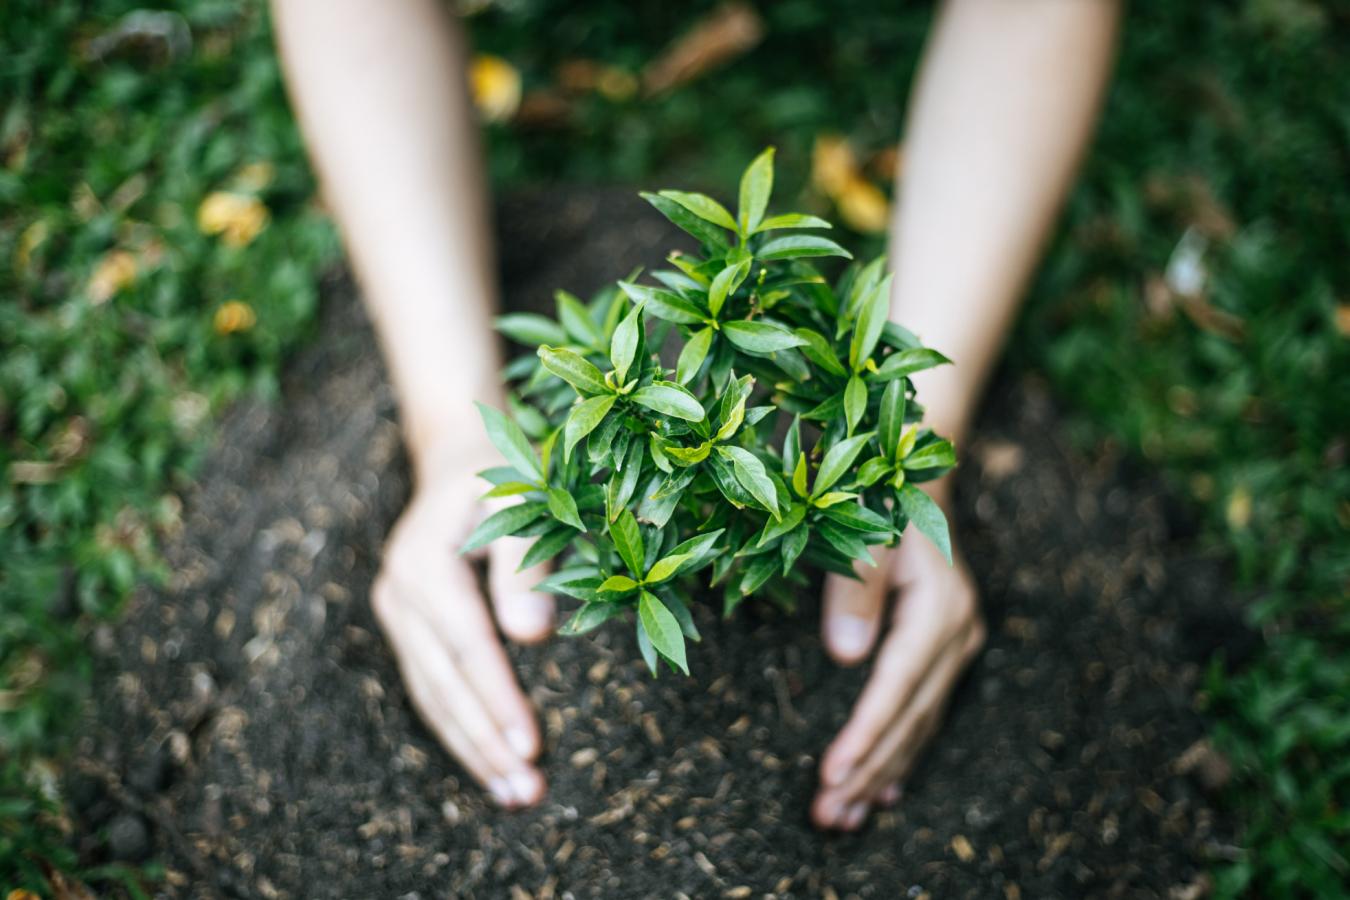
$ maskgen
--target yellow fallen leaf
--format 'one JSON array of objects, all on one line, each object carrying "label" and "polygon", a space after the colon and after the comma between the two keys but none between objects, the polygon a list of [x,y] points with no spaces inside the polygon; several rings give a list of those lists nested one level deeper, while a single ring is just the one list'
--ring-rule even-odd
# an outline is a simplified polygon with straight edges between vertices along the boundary
[{"label": "yellow fallen leaf", "polygon": [[36,250],[47,238],[49,234],[48,224],[43,220],[38,220],[29,225],[21,234],[15,252],[15,268],[21,273],[25,274],[29,271],[32,260],[32,255]]},{"label": "yellow fallen leaf", "polygon": [[258,198],[244,194],[218,191],[208,195],[199,207],[197,217],[198,228],[205,234],[221,236],[223,242],[230,246],[239,247],[249,244],[267,224],[269,216],[267,208]]},{"label": "yellow fallen leaf", "polygon": [[848,226],[859,232],[866,233],[880,233],[885,231],[889,222],[889,203],[883,192],[872,183],[860,177],[849,180],[834,197],[841,217]]},{"label": "yellow fallen leaf", "polygon": [[7,894],[6,900],[40,900],[39,896],[30,890],[20,888],[12,890]]},{"label": "yellow fallen leaf", "polygon": [[88,294],[93,303],[98,304],[104,303],[120,291],[134,282],[137,272],[136,258],[130,252],[123,250],[114,250],[104,255],[95,268],[88,285]]},{"label": "yellow fallen leaf", "polygon": [[858,178],[858,164],[853,151],[846,139],[836,135],[819,135],[814,142],[812,157],[811,180],[815,187],[831,197],[838,195],[849,181]]},{"label": "yellow fallen leaf", "polygon": [[1238,485],[1229,496],[1226,508],[1226,518],[1229,526],[1235,530],[1245,530],[1250,523],[1253,509],[1252,495],[1245,485]]},{"label": "yellow fallen leaf", "polygon": [[217,334],[226,335],[250,330],[256,323],[256,314],[249,304],[240,300],[231,300],[222,304],[216,311],[213,321],[213,327]]},{"label": "yellow fallen leaf", "polygon": [[480,54],[475,56],[471,65],[469,76],[472,99],[481,116],[488,122],[501,122],[509,120],[519,108],[522,95],[522,81],[519,72],[503,58],[487,54]]}]

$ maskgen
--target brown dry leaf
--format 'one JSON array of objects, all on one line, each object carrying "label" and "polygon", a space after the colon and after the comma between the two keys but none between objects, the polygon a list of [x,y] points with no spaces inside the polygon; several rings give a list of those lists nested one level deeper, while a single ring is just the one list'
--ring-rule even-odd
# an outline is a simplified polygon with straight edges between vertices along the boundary
[{"label": "brown dry leaf", "polygon": [[741,2],[730,2],[722,5],[694,25],[692,29],[672,44],[659,56],[645,67],[641,76],[646,96],[660,95],[688,83],[711,70],[724,65],[757,45],[764,35],[764,22],[752,6]]},{"label": "brown dry leaf", "polygon": [[848,226],[861,233],[880,233],[885,231],[888,225],[890,212],[889,203],[885,195],[877,186],[859,176],[849,180],[834,198],[841,217]]},{"label": "brown dry leaf", "polygon": [[621,67],[607,65],[586,59],[571,59],[560,64],[556,73],[559,86],[566,91],[577,94],[595,92],[614,102],[628,101],[637,91],[639,86],[636,76]]},{"label": "brown dry leaf", "polygon": [[475,55],[470,68],[469,79],[473,102],[484,120],[490,122],[504,122],[512,118],[520,107],[522,96],[522,81],[519,71],[503,58],[488,54]]},{"label": "brown dry leaf", "polygon": [[875,178],[884,182],[898,180],[902,176],[904,158],[902,145],[894,144],[883,148],[875,153],[867,164],[867,171]]},{"label": "brown dry leaf", "polygon": [[256,314],[250,305],[240,300],[231,300],[222,304],[217,310],[213,319],[213,327],[217,334],[224,335],[248,331],[256,324]]},{"label": "brown dry leaf", "polygon": [[221,235],[223,242],[230,246],[239,247],[249,244],[267,224],[269,216],[266,206],[256,197],[238,193],[218,191],[208,195],[199,207],[197,217],[198,228],[204,233],[210,235]]},{"label": "brown dry leaf", "polygon": [[532,90],[526,94],[517,111],[514,120],[519,126],[544,129],[562,127],[570,122],[573,109],[572,102],[559,92],[548,89]]},{"label": "brown dry leaf", "polygon": [[29,890],[20,888],[9,891],[6,896],[6,900],[40,900],[39,895]]},{"label": "brown dry leaf", "polygon": [[113,250],[104,255],[95,268],[88,285],[88,295],[93,303],[102,304],[135,281],[138,266],[136,259],[130,252],[123,250]]}]

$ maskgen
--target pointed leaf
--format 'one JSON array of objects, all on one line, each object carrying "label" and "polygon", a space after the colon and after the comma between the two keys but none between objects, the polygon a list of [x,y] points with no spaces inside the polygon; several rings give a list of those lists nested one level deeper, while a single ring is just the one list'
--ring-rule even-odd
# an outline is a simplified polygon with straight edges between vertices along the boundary
[{"label": "pointed leaf", "polygon": [[814,228],[829,229],[833,227],[831,223],[823,219],[811,215],[795,213],[789,213],[764,219],[754,230],[754,234],[772,230]]},{"label": "pointed leaf", "polygon": [[686,385],[694,379],[702,366],[710,348],[713,336],[712,327],[705,327],[692,334],[679,355],[676,370],[676,382],[682,385]]},{"label": "pointed leaf", "polygon": [[564,458],[568,460],[575,445],[598,426],[609,413],[617,399],[615,395],[610,394],[588,398],[573,406],[564,427]]},{"label": "pointed leaf", "polygon": [[632,574],[639,575],[643,570],[642,564],[645,553],[640,529],[636,520],[630,510],[624,509],[610,527],[610,536],[619,555]]},{"label": "pointed leaf", "polygon": [[889,275],[878,283],[862,301],[850,345],[849,358],[849,365],[856,373],[871,356],[886,324],[890,309],[893,276]]},{"label": "pointed leaf", "polygon": [[698,324],[705,320],[706,314],[693,302],[671,291],[660,288],[620,281],[617,286],[635,302],[642,304],[649,313],[661,319],[679,324]]},{"label": "pointed leaf", "polygon": [[738,208],[740,232],[747,235],[755,231],[761,222],[772,192],[774,147],[768,147],[749,165],[743,174],[739,187]]},{"label": "pointed leaf", "polygon": [[867,392],[866,385],[860,377],[856,374],[850,377],[845,389],[843,402],[845,413],[847,434],[851,436],[856,426],[861,420],[866,410],[867,400]]},{"label": "pointed leaf", "polygon": [[717,451],[723,456],[731,460],[736,479],[755,499],[772,513],[775,518],[779,518],[777,492],[761,461],[749,451],[739,447],[719,446]]},{"label": "pointed leaf", "polygon": [[657,561],[648,571],[644,579],[644,584],[655,584],[660,583],[672,577],[681,566],[693,557],[687,554],[673,554]]},{"label": "pointed leaf", "polygon": [[728,211],[717,201],[703,194],[669,190],[659,191],[659,196],[673,201],[700,218],[720,227],[737,232],[737,223]]},{"label": "pointed leaf", "polygon": [[902,465],[906,470],[915,471],[924,469],[952,467],[956,464],[955,450],[952,444],[944,438],[926,445],[908,454],[903,460]]},{"label": "pointed leaf", "polygon": [[559,320],[567,334],[575,341],[589,348],[600,350],[604,336],[599,327],[592,318],[586,306],[577,298],[566,291],[560,290],[555,293],[555,297]]},{"label": "pointed leaf", "polygon": [[474,530],[461,548],[459,553],[467,553],[479,548],[500,537],[516,533],[533,523],[548,511],[548,505],[541,502],[527,502],[508,507],[490,515]]},{"label": "pointed leaf", "polygon": [[581,606],[566,623],[558,629],[558,633],[567,636],[576,636],[589,632],[622,613],[626,606],[617,603],[590,601]]},{"label": "pointed leaf", "polygon": [[616,574],[609,577],[599,585],[598,590],[602,592],[624,592],[633,590],[638,587],[638,582],[631,578],[623,575]]},{"label": "pointed leaf", "polygon": [[550,487],[547,492],[549,512],[558,520],[584,532],[586,529],[580,518],[575,499],[565,490],[555,487]]},{"label": "pointed leaf", "polygon": [[769,353],[803,345],[805,341],[780,325],[762,321],[735,320],[722,324],[722,331],[733,345],[743,350],[756,353]]},{"label": "pointed leaf", "polygon": [[952,361],[936,350],[921,347],[894,352],[886,357],[879,365],[876,372],[868,376],[871,381],[883,381],[896,379],[943,364],[950,364]]},{"label": "pointed leaf", "polygon": [[795,329],[793,333],[802,340],[801,353],[813,362],[832,374],[840,376],[848,375],[848,370],[843,366],[833,348],[825,336],[814,330],[805,327]]},{"label": "pointed leaf", "polygon": [[615,327],[610,346],[610,357],[615,373],[615,383],[622,384],[635,357],[642,325],[642,306],[638,305]]},{"label": "pointed leaf", "polygon": [[723,269],[714,279],[709,289],[709,310],[714,319],[719,314],[727,297],[734,293],[749,273],[752,260],[747,257],[736,264]]},{"label": "pointed leaf", "polygon": [[882,395],[878,423],[878,439],[884,456],[892,455],[898,445],[903,428],[906,405],[906,397],[902,380],[889,381]]},{"label": "pointed leaf", "polygon": [[931,540],[940,550],[951,565],[952,551],[947,520],[940,506],[924,492],[912,484],[905,484],[898,493],[900,507],[912,525]]},{"label": "pointed leaf", "polygon": [[867,442],[873,435],[869,432],[840,441],[833,445],[825,455],[818,470],[812,492],[813,497],[820,496],[841,478],[852,464]]},{"label": "pointed leaf", "polygon": [[499,410],[480,402],[476,402],[490,440],[511,466],[522,474],[537,481],[543,481],[542,466],[538,455],[518,425]]},{"label": "pointed leaf", "polygon": [[728,244],[728,237],[722,229],[695,215],[672,199],[643,191],[640,196],[665,216],[671,222],[697,239],[702,243],[720,249],[725,248]]},{"label": "pointed leaf", "polygon": [[768,261],[800,258],[836,256],[851,259],[852,254],[832,240],[814,235],[791,235],[775,238],[768,241],[754,254],[757,259]]},{"label": "pointed leaf", "polygon": [[553,558],[565,548],[575,536],[574,530],[567,527],[560,527],[552,530],[539,537],[531,546],[518,566],[516,571],[523,571],[533,566]]},{"label": "pointed leaf", "polygon": [[562,344],[567,342],[566,332],[558,323],[541,315],[529,313],[514,313],[497,317],[494,321],[494,326],[497,330],[518,343],[533,347],[543,344]]},{"label": "pointed leaf", "polygon": [[705,411],[697,399],[686,389],[680,385],[670,382],[659,381],[635,391],[630,397],[634,402],[660,413],[689,421],[698,422],[705,418]]},{"label": "pointed leaf", "polygon": [[644,590],[640,595],[639,606],[639,619],[653,647],[664,657],[673,663],[687,675],[689,671],[687,665],[684,635],[677,619],[654,595]]},{"label": "pointed leaf", "polygon": [[612,393],[599,369],[582,356],[569,349],[541,346],[538,350],[538,354],[544,367],[550,372],[572,385],[583,396],[588,396]]}]

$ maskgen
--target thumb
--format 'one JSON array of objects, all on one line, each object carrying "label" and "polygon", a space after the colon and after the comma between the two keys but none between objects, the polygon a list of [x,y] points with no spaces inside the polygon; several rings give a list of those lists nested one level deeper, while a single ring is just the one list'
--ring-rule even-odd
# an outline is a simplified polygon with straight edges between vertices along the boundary
[{"label": "thumb", "polygon": [[490,544],[488,559],[488,586],[497,620],[503,632],[511,639],[523,643],[533,643],[543,640],[551,633],[555,616],[555,601],[551,596],[534,591],[533,587],[547,575],[548,569],[545,564],[538,564],[522,571],[517,571],[531,542],[528,538],[503,537]]},{"label": "thumb", "polygon": [[842,665],[853,665],[859,663],[868,655],[879,633],[885,597],[889,584],[890,566],[884,563],[875,567],[864,567],[861,573],[862,582],[832,574],[827,577],[824,588],[822,629],[826,649],[834,660]]}]

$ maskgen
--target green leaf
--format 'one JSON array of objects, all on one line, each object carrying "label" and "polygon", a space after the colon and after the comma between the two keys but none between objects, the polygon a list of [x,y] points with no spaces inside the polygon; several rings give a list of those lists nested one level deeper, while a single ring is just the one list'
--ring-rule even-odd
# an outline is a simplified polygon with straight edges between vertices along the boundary
[{"label": "green leaf", "polygon": [[664,596],[657,597],[675,617],[679,623],[683,634],[689,640],[696,642],[701,641],[701,637],[687,605],[683,600]]},{"label": "green leaf", "polygon": [[924,469],[952,467],[956,464],[955,450],[952,444],[944,438],[924,446],[908,454],[903,460],[902,465],[906,470],[915,471]]},{"label": "green leaf", "polygon": [[621,281],[617,285],[636,303],[642,304],[647,312],[661,319],[679,324],[697,324],[705,321],[707,315],[691,301],[669,290]]},{"label": "green leaf", "polygon": [[790,478],[792,474],[790,467],[794,465],[801,450],[800,417],[795,415],[787,431],[784,441],[782,454],[783,468],[783,475]]},{"label": "green leaf", "polygon": [[848,374],[848,370],[844,367],[827,338],[815,330],[803,327],[795,329],[793,333],[802,340],[801,351],[806,357],[819,366],[832,374],[839,376],[844,376]]},{"label": "green leaf", "polygon": [[889,316],[893,275],[889,275],[877,284],[862,302],[850,345],[849,358],[849,365],[855,372],[860,370],[863,365],[870,357],[881,335]]},{"label": "green leaf", "polygon": [[617,399],[615,395],[609,394],[589,398],[574,405],[566,421],[564,429],[564,458],[569,459],[573,449],[580,440],[590,433],[601,423],[612,408]]},{"label": "green leaf", "polygon": [[867,508],[856,503],[840,503],[824,510],[822,514],[835,522],[849,528],[859,531],[873,533],[885,533],[893,531],[890,520]]},{"label": "green leaf", "polygon": [[737,589],[742,596],[748,596],[752,594],[771,578],[778,567],[779,562],[772,553],[765,553],[751,558],[742,576]]},{"label": "green leaf", "polygon": [[533,478],[536,482],[543,481],[543,471],[539,456],[518,425],[499,410],[480,402],[476,402],[490,440],[511,466],[523,475]]},{"label": "green leaf", "polygon": [[709,351],[713,336],[713,331],[711,327],[705,327],[692,334],[681,351],[678,360],[676,370],[676,382],[682,385],[687,385],[696,377]]},{"label": "green leaf", "polygon": [[700,193],[694,193],[671,190],[659,191],[659,196],[673,201],[700,218],[713,224],[734,232],[738,230],[737,222],[726,209],[714,199]]},{"label": "green leaf", "polygon": [[783,515],[781,519],[777,520],[770,519],[761,533],[755,545],[757,547],[763,547],[773,540],[792,531],[802,522],[808,509],[805,503],[794,503]]},{"label": "green leaf", "polygon": [[604,336],[599,327],[592,318],[586,307],[578,298],[563,290],[555,292],[555,297],[559,320],[567,334],[575,341],[589,348],[598,350],[603,346]]},{"label": "green leaf", "polygon": [[550,487],[547,492],[548,508],[551,514],[560,521],[584,532],[586,529],[580,517],[575,500],[567,491],[556,487]]},{"label": "green leaf", "polygon": [[868,432],[840,441],[833,445],[825,455],[817,473],[811,496],[818,497],[839,480],[847,471],[872,435]]},{"label": "green leaf", "polygon": [[610,528],[610,536],[620,557],[624,562],[630,572],[636,575],[643,571],[642,563],[645,553],[640,529],[636,520],[630,510],[624,509]]},{"label": "green leaf", "polygon": [[640,196],[665,216],[671,222],[703,243],[721,249],[729,245],[726,233],[720,228],[695,215],[672,199],[643,191]]},{"label": "green leaf", "polygon": [[779,518],[777,493],[773,482],[759,459],[747,450],[739,447],[719,446],[718,451],[723,457],[731,460],[736,479],[755,499],[772,513],[775,519]]},{"label": "green leaf", "polygon": [[903,428],[906,405],[906,397],[902,380],[895,380],[888,383],[882,394],[878,425],[878,439],[884,456],[891,456],[897,448]]},{"label": "green leaf", "polygon": [[496,486],[482,495],[484,499],[491,498],[497,498],[509,496],[515,496],[532,491],[538,490],[538,485],[521,482],[507,482]]},{"label": "green leaf", "polygon": [[682,554],[673,554],[659,560],[650,568],[645,577],[643,583],[648,585],[660,583],[672,577],[683,564],[691,559],[692,555]]},{"label": "green leaf", "polygon": [[630,397],[634,402],[663,414],[694,422],[702,421],[705,417],[705,411],[697,399],[686,388],[672,382],[659,381],[635,391]]},{"label": "green leaf", "polygon": [[833,227],[831,223],[815,216],[796,213],[789,213],[764,219],[755,229],[753,233],[760,233],[772,230],[814,228],[829,229]]},{"label": "green leaf", "polygon": [[740,349],[755,353],[769,353],[799,346],[806,342],[782,326],[770,322],[735,320],[723,323],[722,330],[731,343]]},{"label": "green leaf", "polygon": [[768,147],[747,167],[740,182],[738,203],[739,223],[741,233],[747,235],[753,233],[761,222],[772,192],[774,147]]},{"label": "green leaf", "polygon": [[832,491],[824,494],[816,498],[813,502],[814,506],[821,509],[825,509],[848,500],[856,498],[858,494],[854,492]]},{"label": "green leaf", "polygon": [[514,313],[497,317],[494,321],[494,325],[497,330],[518,343],[533,347],[543,344],[563,344],[567,342],[566,332],[554,321],[544,316],[530,313]]},{"label": "green leaf", "polygon": [[615,574],[609,577],[599,585],[598,590],[602,592],[624,592],[634,590],[639,586],[637,581],[627,576]]},{"label": "green leaf", "polygon": [[889,460],[882,456],[878,456],[867,460],[859,468],[855,483],[859,487],[868,487],[874,484],[890,471],[892,466]]},{"label": "green leaf", "polygon": [[711,441],[703,441],[702,443],[692,448],[673,445],[668,445],[663,447],[665,454],[677,463],[683,466],[690,466],[698,463],[706,459],[713,445]]},{"label": "green leaf", "polygon": [[714,318],[718,316],[728,296],[732,295],[748,275],[752,260],[746,257],[738,263],[724,268],[714,279],[709,289],[709,311]]},{"label": "green leaf", "polygon": [[686,659],[685,639],[678,620],[658,599],[645,589],[640,595],[638,612],[641,625],[655,649],[687,675],[689,672]]},{"label": "green leaf", "polygon": [[800,556],[809,541],[810,531],[808,527],[802,527],[792,531],[785,535],[780,545],[782,562],[782,572],[786,575]]},{"label": "green leaf", "polygon": [[533,566],[553,558],[565,548],[575,536],[574,530],[568,527],[559,527],[545,533],[534,542],[526,553],[516,571],[523,571]]},{"label": "green leaf", "polygon": [[876,567],[877,563],[864,542],[856,531],[842,527],[829,520],[824,520],[817,524],[816,532],[822,536],[832,547],[850,559],[861,561],[870,566]]},{"label": "green leaf", "polygon": [[610,346],[610,357],[615,373],[615,382],[622,385],[636,354],[642,323],[642,305],[636,305],[630,313],[620,321],[613,334]]},{"label": "green leaf", "polygon": [[950,564],[952,563],[952,552],[947,520],[941,508],[932,498],[912,484],[905,484],[898,492],[900,507],[910,522],[936,545]]},{"label": "green leaf", "polygon": [[577,636],[593,630],[613,618],[621,614],[626,607],[622,604],[599,601],[590,601],[581,606],[566,623],[560,627],[558,633],[565,636]]},{"label": "green leaf", "polygon": [[708,552],[725,531],[721,528],[698,535],[679,544],[672,549],[670,555],[685,555],[689,557],[691,562],[697,562]]},{"label": "green leaf", "polygon": [[467,553],[479,548],[500,537],[514,534],[533,523],[548,511],[548,504],[541,502],[527,502],[508,507],[490,515],[474,530],[461,548],[459,553]]},{"label": "green leaf", "polygon": [[755,253],[755,257],[764,261],[782,260],[796,258],[821,257],[835,256],[851,259],[853,255],[835,242],[826,238],[812,235],[792,235],[772,239],[768,241]]},{"label": "green leaf", "polygon": [[640,615],[636,619],[636,636],[639,649],[643,659],[654,678],[659,676],[659,657]]},{"label": "green leaf", "polygon": [[865,413],[868,398],[866,385],[858,375],[854,374],[849,379],[845,388],[843,402],[846,420],[847,434],[852,435],[854,429]]},{"label": "green leaf", "polygon": [[792,486],[794,490],[800,497],[808,497],[808,486],[807,482],[808,474],[808,469],[806,455],[804,451],[799,452],[799,456],[795,468],[792,475]]},{"label": "green leaf", "polygon": [[587,396],[612,393],[599,369],[582,356],[569,349],[541,346],[538,350],[538,354],[544,366],[547,370],[570,384],[583,396]]},{"label": "green leaf", "polygon": [[950,364],[952,361],[936,350],[923,347],[903,350],[890,354],[879,365],[876,372],[868,376],[871,381],[883,381],[897,379],[924,370],[945,364]]}]

